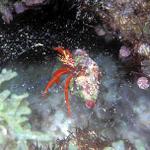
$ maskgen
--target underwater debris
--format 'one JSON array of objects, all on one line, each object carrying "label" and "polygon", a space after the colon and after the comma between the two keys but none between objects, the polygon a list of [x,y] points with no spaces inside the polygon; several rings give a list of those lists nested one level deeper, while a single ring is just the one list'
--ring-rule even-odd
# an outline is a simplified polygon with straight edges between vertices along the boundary
[{"label": "underwater debris", "polygon": [[[59,149],[64,150],[72,150],[70,149],[69,148],[70,144],[73,145],[75,150],[90,150],[88,149],[95,150],[135,150],[134,146],[127,140],[122,140],[112,141],[108,140],[103,137],[100,138],[95,131],[91,130],[87,128],[82,129],[78,128],[77,127],[75,132],[71,132],[70,135],[66,138],[61,140],[59,139],[57,140],[57,144],[59,148]],[[109,149],[110,148],[112,149]]]},{"label": "underwater debris", "polygon": [[[28,121],[28,115],[32,114],[31,113],[31,110],[27,101],[23,100],[28,97],[28,94],[26,93],[21,95],[11,94],[11,91],[7,90],[5,90],[0,93],[0,141],[0,145],[2,149],[10,150],[11,149],[20,150],[18,149],[24,150],[28,150],[28,140],[49,141],[51,140],[51,136],[45,133],[40,132],[31,130],[31,126]],[[4,82],[9,80],[17,76],[17,73],[10,70],[3,69],[0,75],[0,85]]]},{"label": "underwater debris", "polygon": [[[94,108],[97,98],[99,90],[99,84],[100,84],[99,80],[102,76],[101,72],[98,66],[89,56],[86,52],[86,51],[79,49],[75,50],[73,57],[72,55],[68,49],[64,49],[63,47],[58,47],[53,49],[59,53],[59,59],[62,63],[63,61],[63,67],[54,72],[53,77],[48,83],[44,91],[44,95],[48,93],[48,89],[55,83],[58,83],[60,79],[61,76],[65,74],[68,74],[68,77],[67,77],[64,89],[66,104],[68,110],[68,114],[70,117],[71,113],[71,110],[69,101],[69,97],[68,92],[69,85],[72,81],[73,86],[72,84],[71,90],[73,94],[76,93],[73,89],[78,90],[79,95],[82,97],[85,102],[85,106],[90,109],[93,108]],[[76,89],[75,87],[76,85]]]}]

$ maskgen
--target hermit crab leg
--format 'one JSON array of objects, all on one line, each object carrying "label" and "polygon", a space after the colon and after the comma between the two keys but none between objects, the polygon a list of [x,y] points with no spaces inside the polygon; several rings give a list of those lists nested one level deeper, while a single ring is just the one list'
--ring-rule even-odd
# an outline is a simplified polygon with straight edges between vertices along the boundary
[{"label": "hermit crab leg", "polygon": [[[63,67],[53,73],[53,77],[57,76],[58,74],[59,73],[66,70],[70,70],[71,69],[67,67]],[[59,76],[55,82],[58,83],[60,79],[60,78]]]},{"label": "hermit crab leg", "polygon": [[[54,73],[55,75],[54,77],[53,75],[53,77],[48,83],[44,91],[44,95],[45,94],[49,91],[48,90],[53,84],[58,82],[58,80],[60,77],[61,76],[64,74],[70,73],[69,72],[70,70],[66,68],[67,69],[64,68],[63,70],[62,68],[58,70]],[[56,74],[56,73],[57,73],[58,74]]]},{"label": "hermit crab leg", "polygon": [[69,100],[68,92],[69,84],[72,78],[73,78],[73,74],[71,74],[67,77],[64,89],[65,96],[65,100],[68,112],[69,118],[71,116],[71,112]]}]

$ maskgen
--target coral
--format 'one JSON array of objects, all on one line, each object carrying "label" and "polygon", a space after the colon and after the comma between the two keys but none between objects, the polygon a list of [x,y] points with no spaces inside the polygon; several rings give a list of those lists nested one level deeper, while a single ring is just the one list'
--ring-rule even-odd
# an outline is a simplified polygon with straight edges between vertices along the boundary
[{"label": "coral", "polygon": [[[149,57],[150,31],[149,33],[150,25],[150,19],[149,15],[150,9],[150,2],[146,0],[115,0],[117,1],[109,0],[96,0],[92,2],[89,0],[85,0],[81,2],[81,6],[79,8],[81,19],[85,20],[85,17],[88,25],[90,26],[96,23],[95,27],[97,24],[101,24],[101,25],[105,30],[106,31],[104,32],[109,31],[113,37],[117,37],[122,43],[130,45],[131,53],[139,53],[137,54],[144,56]],[[97,35],[99,35],[98,31],[96,30]]]},{"label": "coral", "polygon": [[[105,37],[105,41],[107,41],[106,39],[107,35],[111,35],[114,39],[116,38],[123,43],[124,46],[121,47],[118,55],[119,55],[120,60],[126,63],[129,67],[130,64],[127,64],[129,61],[133,66],[137,67],[140,71],[142,71],[140,67],[138,68],[138,64],[140,66],[141,61],[143,61],[143,59],[150,59],[150,29],[150,19],[149,15],[150,9],[150,2],[146,0],[115,0],[117,1],[109,0],[97,0],[93,1],[87,0],[82,0],[79,8],[81,19],[86,24],[90,27],[95,25],[95,29],[93,26],[93,28],[97,34],[99,36],[103,35]],[[149,66],[148,66],[144,69],[149,71]],[[104,32],[102,32],[103,30],[104,28]],[[103,34],[106,33],[105,35]]]},{"label": "coral", "polygon": [[141,37],[143,41],[145,40],[147,41],[149,37],[149,30],[148,32],[149,26],[149,17],[150,5],[149,1],[143,0],[128,0],[124,1],[120,0],[115,1],[111,0],[112,1],[105,0],[101,0],[103,1],[97,0],[99,1],[93,1],[93,3],[92,3],[89,1],[84,1],[83,4],[82,8],[87,10],[88,9],[89,9],[95,13],[103,22],[105,24],[112,28],[113,31],[119,31],[121,36],[125,39],[129,40],[130,38],[133,43],[135,39],[140,40],[141,40]]},{"label": "coral", "polygon": [[3,69],[0,75],[0,85],[5,81],[7,81],[15,77],[16,75],[17,77],[17,73],[16,72],[12,72],[12,70],[9,70]]},{"label": "coral", "polygon": [[[47,134],[31,130],[31,126],[28,122],[28,115],[32,114],[31,113],[31,109],[29,107],[28,102],[24,100],[24,99],[28,97],[28,95],[27,93],[20,95],[12,94],[9,90],[5,90],[0,93],[0,131],[1,129],[0,136],[0,143],[1,147],[9,150],[10,148],[13,150],[19,150],[19,149],[23,150],[27,150],[28,148],[28,144],[27,140],[47,141],[50,141],[51,138],[49,134],[48,136]],[[3,69],[0,75],[0,85],[4,82],[9,80],[16,76],[17,74],[16,72],[12,72],[12,70],[9,70]]]}]

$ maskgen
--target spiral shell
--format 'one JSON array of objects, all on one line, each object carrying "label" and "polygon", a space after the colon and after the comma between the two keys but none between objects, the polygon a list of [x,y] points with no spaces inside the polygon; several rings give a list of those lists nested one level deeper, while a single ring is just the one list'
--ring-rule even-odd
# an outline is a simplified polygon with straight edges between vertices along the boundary
[{"label": "spiral shell", "polygon": [[83,75],[79,76],[75,79],[76,84],[80,91],[80,94],[85,102],[87,108],[93,108],[95,106],[95,102],[97,99],[99,92],[99,80],[102,75],[101,76],[101,71],[99,67],[94,60],[92,60],[86,52],[86,51],[79,49],[77,49],[74,54],[75,56],[75,60],[78,60],[78,64],[84,68],[85,72]]}]

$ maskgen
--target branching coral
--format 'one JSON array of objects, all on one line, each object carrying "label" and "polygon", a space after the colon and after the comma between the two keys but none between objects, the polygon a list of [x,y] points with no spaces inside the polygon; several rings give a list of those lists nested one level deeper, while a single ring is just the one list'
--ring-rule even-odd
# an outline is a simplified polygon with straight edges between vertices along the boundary
[{"label": "branching coral", "polygon": [[[0,131],[1,129],[0,136],[0,144],[2,148],[15,150],[17,149],[26,150],[28,149],[28,145],[27,140],[46,141],[50,141],[51,138],[50,135],[45,134],[40,132],[35,131],[31,131],[31,126],[28,122],[28,115],[32,114],[31,113],[31,110],[28,105],[27,101],[24,101],[24,99],[28,97],[28,94],[26,93],[21,95],[11,94],[12,93],[8,90],[5,90],[0,93]],[[0,85],[4,82],[9,80],[16,76],[18,74],[15,72],[13,72],[10,70],[3,69],[0,75]]]}]

